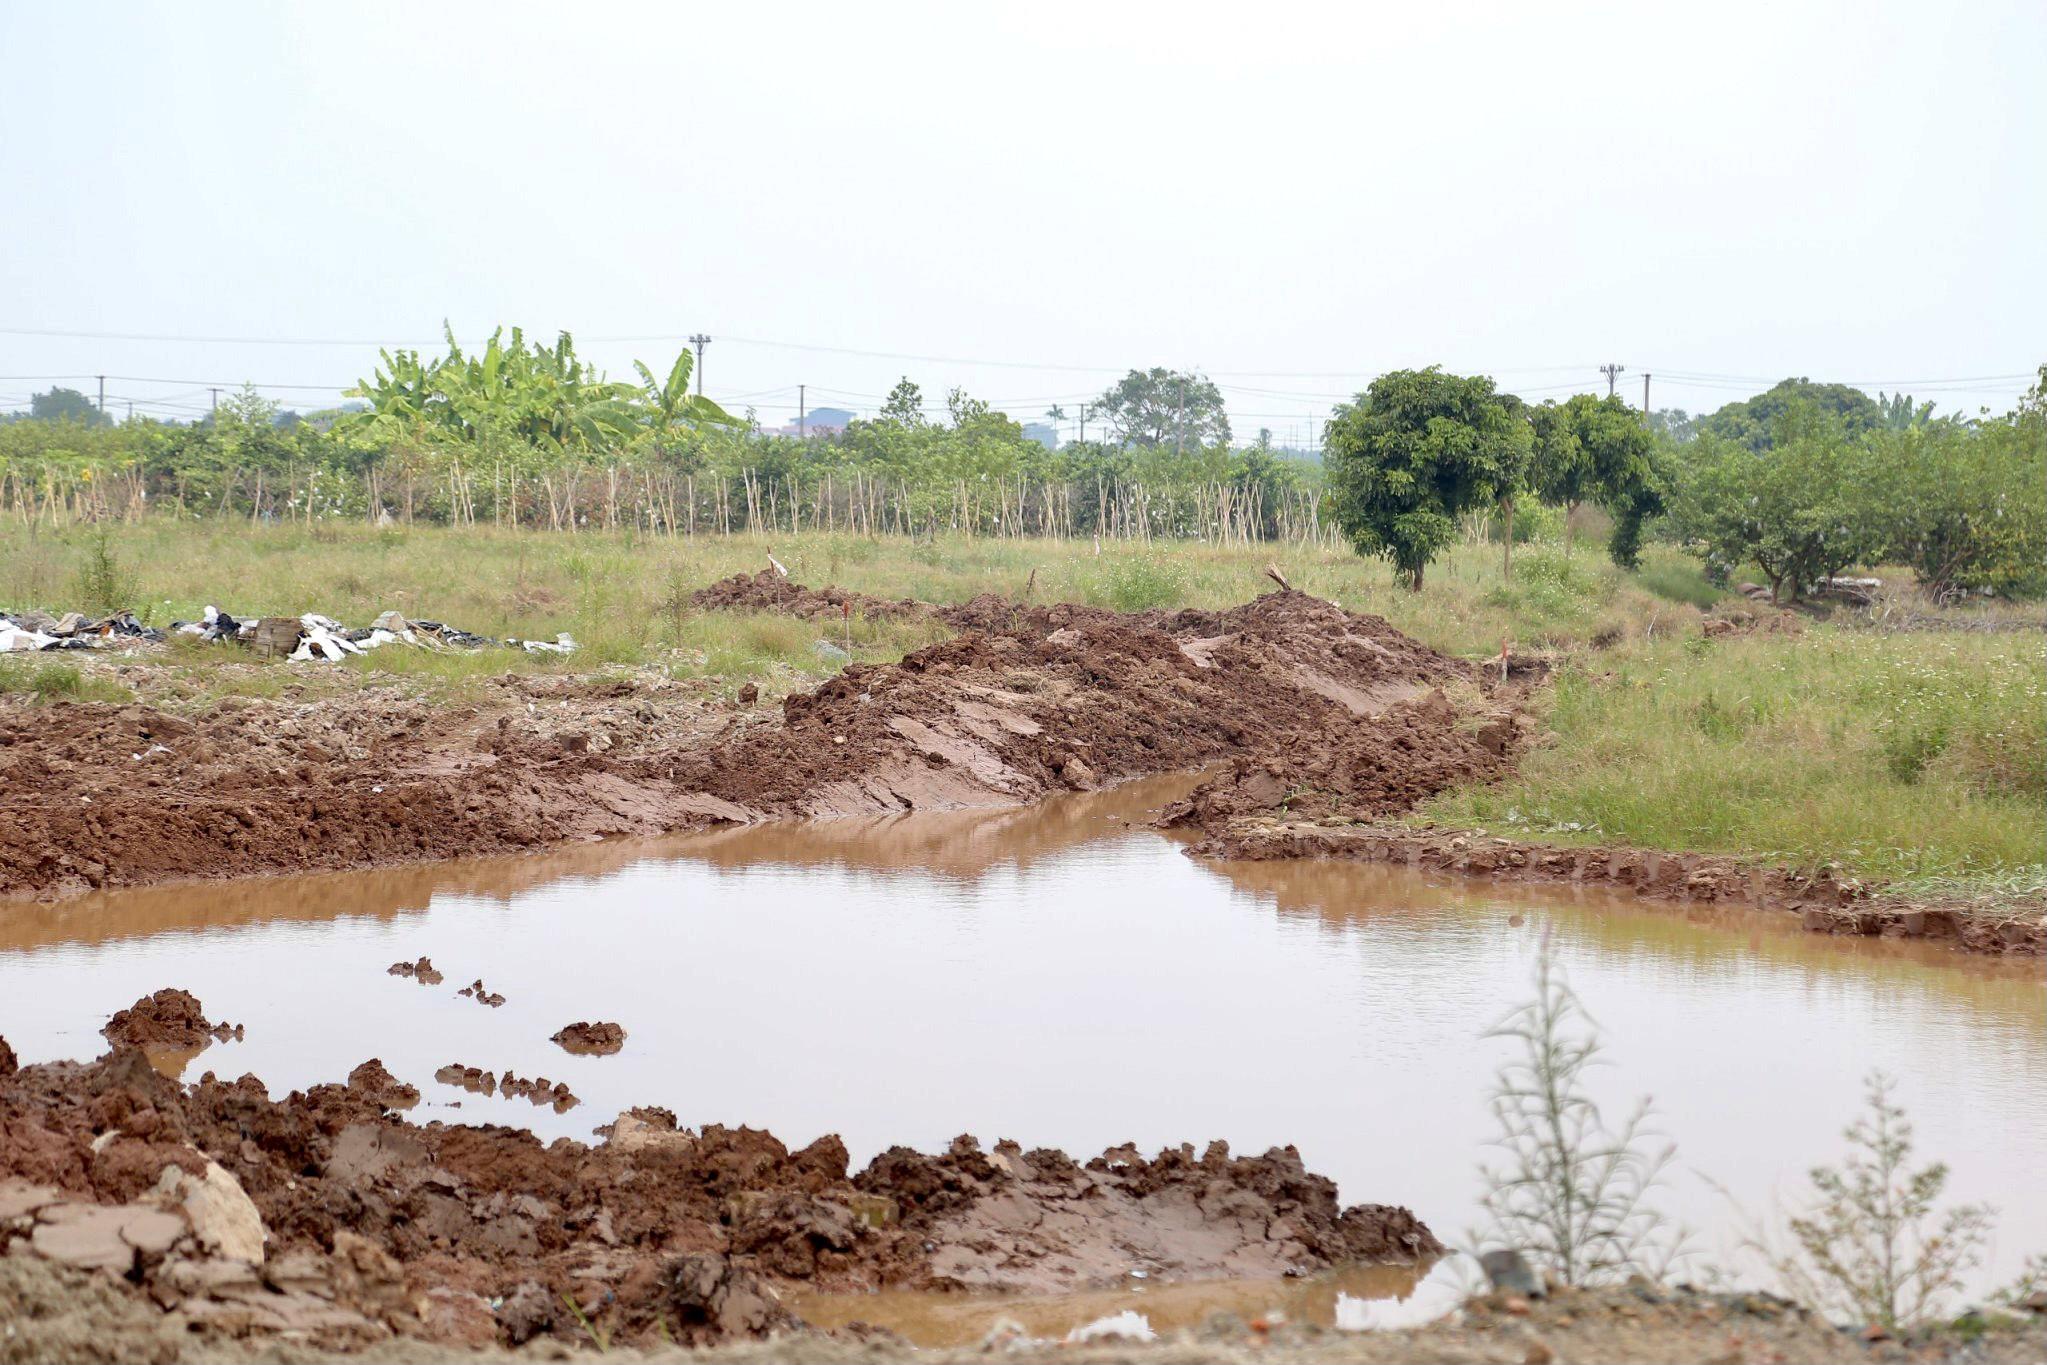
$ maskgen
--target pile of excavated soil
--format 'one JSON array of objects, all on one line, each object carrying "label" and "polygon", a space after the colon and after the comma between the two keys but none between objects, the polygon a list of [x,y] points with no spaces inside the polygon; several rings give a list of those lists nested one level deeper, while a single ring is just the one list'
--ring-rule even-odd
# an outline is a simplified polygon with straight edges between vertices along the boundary
[{"label": "pile of excavated soil", "polygon": [[1396,747],[1426,761],[1411,771],[1357,771],[1352,795],[1378,809],[1394,809],[1450,782],[1487,776],[1504,760],[1463,733],[1442,686],[1473,683],[1469,667],[1412,641],[1381,620],[1292,592],[1267,595],[1228,611],[1131,616],[1081,607],[1005,607],[1000,619],[885,666],[851,665],[813,692],[785,697],[782,726],[740,730],[662,770],[678,787],[715,797],[746,817],[902,812],[932,807],[1030,801],[1046,794],[1239,757],[1316,753],[1356,732],[1398,728]]},{"label": "pile of excavated soil", "polygon": [[[888,665],[851,665],[815,690],[786,697],[780,720],[669,679],[494,679],[478,701],[450,708],[377,686],[309,701],[226,700],[186,716],[147,706],[0,704],[0,894],[43,896],[176,878],[329,869],[528,849],[564,841],[783,817],[1022,803],[1046,794],[1243,757],[1268,761],[1292,789],[1296,763],[1347,744],[1378,756],[1352,765],[1345,790],[1361,809],[1392,810],[1449,782],[1485,777],[1503,762],[1436,692],[1447,685],[1476,697],[1469,668],[1402,635],[1382,620],[1288,591],[1221,612],[1123,614],[1076,606],[1027,607],[988,597],[939,612],[963,633]],[[748,590],[810,600],[799,584],[757,575]]]},{"label": "pile of excavated soil", "polygon": [[690,602],[699,609],[772,612],[815,620],[838,620],[848,611],[869,620],[934,619],[940,609],[910,598],[891,600],[830,586],[812,589],[766,568],[753,575],[737,574],[691,593]]},{"label": "pile of excavated soil", "polygon": [[124,1294],[229,1332],[294,1331],[335,1346],[363,1346],[393,1334],[465,1345],[515,1345],[543,1335],[579,1342],[589,1330],[566,1301],[615,1342],[708,1341],[797,1327],[776,1294],[777,1285],[837,1292],[896,1287],[1055,1291],[1123,1284],[1134,1270],[1155,1279],[1272,1278],[1365,1258],[1419,1262],[1442,1254],[1430,1231],[1404,1209],[1373,1205],[1339,1209],[1332,1182],[1306,1172],[1293,1148],[1236,1158],[1223,1147],[1170,1149],[1149,1160],[1125,1147],[1085,1163],[1003,1142],[988,1152],[966,1137],[937,1157],[893,1147],[856,1174],[836,1136],[793,1152],[766,1132],[713,1126],[690,1133],[656,1110],[620,1116],[602,1143],[542,1142],[523,1129],[412,1124],[390,1113],[413,1089],[371,1060],[338,1084],[273,1101],[254,1077],[181,1086],[154,1072],[139,1051],[120,1048],[96,1062],[26,1066],[0,1079],[0,1264],[20,1255],[107,1274]]},{"label": "pile of excavated soil", "polygon": [[197,710],[91,703],[36,704],[0,697],[0,897],[44,897],[173,879],[341,869],[530,849],[598,836],[661,833],[696,818],[672,789],[618,774],[622,754],[674,752],[703,742],[729,721],[732,712],[704,686],[660,678],[562,679],[514,675],[482,682],[477,698],[454,706],[379,684],[301,699],[228,698]]}]

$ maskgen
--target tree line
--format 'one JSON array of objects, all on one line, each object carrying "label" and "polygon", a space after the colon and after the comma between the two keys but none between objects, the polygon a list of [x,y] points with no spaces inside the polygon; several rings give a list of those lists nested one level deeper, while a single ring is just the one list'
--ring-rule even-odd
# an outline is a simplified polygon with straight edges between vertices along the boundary
[{"label": "tree line", "polygon": [[1339,406],[1325,436],[1327,500],[1331,516],[1359,553],[1387,558],[1412,590],[1421,590],[1426,569],[1476,515],[1502,514],[1508,574],[1516,500],[1530,498],[1569,512],[1586,501],[1604,508],[1613,523],[1608,549],[1615,564],[1635,568],[1645,534],[1652,531],[1699,555],[1720,582],[1745,565],[1757,565],[1778,600],[1794,599],[1852,564],[1904,563],[1936,597],[1976,591],[2032,595],[2047,587],[2047,365],[2037,383],[2012,411],[2001,416],[1933,418],[1931,404],[1798,379],[1696,420],[1681,412],[1643,416],[1618,398],[1583,395],[1531,407],[1482,376],[1458,376],[1434,367],[1383,374],[1353,401]]},{"label": "tree line", "polygon": [[815,528],[930,537],[939,534],[1342,543],[1389,560],[1409,587],[1458,538],[1496,537],[1510,577],[1519,510],[1535,503],[1562,511],[1566,553],[1579,506],[1604,509],[1613,561],[1633,568],[1646,538],[1661,537],[1697,553],[1717,577],[1754,564],[1780,597],[1794,597],[1853,563],[1907,562],[1932,591],[2037,592],[2047,574],[2047,439],[2040,386],[2004,417],[1933,418],[1930,404],[1798,379],[1700,417],[1672,410],[1645,415],[1617,398],[1585,395],[1530,405],[1487,379],[1427,368],[1382,374],[1326,422],[1322,464],[1233,443],[1221,392],[1202,375],[1134,369],[1074,415],[1101,435],[1048,448],[1011,416],[956,388],[935,405],[906,377],[874,417],[806,438],[770,434],[692,390],[692,354],[613,382],[581,358],[567,333],[542,346],[512,328],[474,351],[386,352],[347,406],[298,418],[246,388],[199,422],[111,421],[68,389],[37,396],[28,419],[0,420],[0,512],[26,523],[236,515],[257,523],[349,519],[575,530],[624,529],[667,536]]}]

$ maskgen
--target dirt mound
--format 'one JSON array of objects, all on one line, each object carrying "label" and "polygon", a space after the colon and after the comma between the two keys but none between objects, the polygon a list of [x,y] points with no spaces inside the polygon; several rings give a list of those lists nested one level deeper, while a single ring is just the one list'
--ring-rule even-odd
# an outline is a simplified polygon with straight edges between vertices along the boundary
[{"label": "dirt mound", "polygon": [[737,574],[691,593],[690,602],[699,609],[773,612],[817,620],[839,620],[847,611],[871,620],[934,618],[938,609],[910,598],[891,600],[833,587],[814,589],[797,583],[767,568],[751,575]]},{"label": "dirt mound", "polygon": [[[1480,709],[1474,669],[1405,637],[1382,620],[1287,590],[1223,611],[1121,613],[1070,604],[1034,607],[991,596],[943,609],[861,599],[863,609],[924,613],[963,632],[890,665],[853,664],[813,691],[784,698],[781,722],[713,698],[711,686],[663,679],[500,678],[481,684],[474,699],[451,707],[366,684],[316,699],[226,700],[187,716],[138,705],[0,703],[0,894],[47,896],[184,877],[301,871],[518,851],[604,836],[653,834],[719,822],[1024,803],[1049,793],[1238,759],[1279,770],[1346,745],[1413,760],[1413,771],[1370,782],[1362,751],[1349,779],[1319,784],[1351,792],[1366,810],[1390,810],[1459,777],[1491,770],[1453,724],[1431,725],[1421,712],[1392,720],[1401,706],[1439,688]],[[798,608],[856,600],[834,589],[812,590],[769,573],[713,585],[705,601]],[[1401,734],[1359,739],[1391,723]]]},{"label": "dirt mound", "polygon": [[1432,691],[1419,701],[1398,703],[1373,725],[1346,728],[1322,740],[1301,738],[1250,757],[1232,760],[1219,774],[1161,813],[1159,824],[1217,830],[1233,819],[1275,811],[1303,821],[1335,816],[1354,820],[1401,812],[1451,785],[1494,777],[1508,765],[1520,734],[1514,714],[1501,712],[1470,719],[1460,716],[1441,691]]},{"label": "dirt mound", "polygon": [[345,691],[270,700],[229,699],[180,714],[138,704],[69,703],[40,706],[0,696],[0,897],[58,895],[173,879],[321,870],[517,851],[600,836],[661,833],[701,818],[666,787],[620,774],[630,756],[691,749],[717,733],[729,711],[709,700],[709,686],[663,679],[561,680],[513,677],[483,681],[473,702],[454,707],[373,683],[348,680]]},{"label": "dirt mound", "polygon": [[[1470,679],[1468,666],[1416,643],[1377,617],[1353,614],[1303,594],[1284,591],[1223,612],[1125,615],[1081,607],[1014,608],[1004,621],[912,653],[896,666],[851,665],[813,692],[785,697],[781,728],[745,727],[662,771],[676,785],[725,802],[746,817],[895,812],[927,807],[1029,801],[1056,789],[1080,788],[1242,756],[1324,748],[1346,731],[1376,727],[1399,705],[1447,682]],[[1410,723],[1413,743],[1448,734],[1448,724],[1429,732]],[[1447,781],[1457,764],[1434,764]]]},{"label": "dirt mound", "polygon": [[[614,1341],[652,1345],[677,1332],[699,1342],[787,1323],[770,1290],[781,1283],[832,1291],[976,1284],[998,1289],[1123,1283],[1133,1267],[1162,1278],[1284,1274],[1358,1257],[1429,1258],[1437,1242],[1403,1209],[1338,1209],[1332,1184],[1305,1171],[1290,1148],[1249,1159],[1179,1147],[1147,1160],[1126,1147],[1086,1163],[1004,1142],[986,1154],[969,1138],[936,1157],[894,1148],[851,1176],[844,1144],[828,1136],[794,1152],[766,1132],[710,1126],[693,1133],[653,1110],[619,1117],[606,1143],[541,1142],[523,1129],[415,1125],[388,1114],[376,1091],[393,1083],[378,1063],[365,1063],[349,1080],[273,1101],[254,1077],[182,1087],[155,1073],[139,1052],[120,1048],[98,1062],[32,1065],[0,1080],[0,1190],[21,1193],[29,1223],[0,1208],[0,1258],[44,1250],[29,1237],[46,1205],[85,1206],[42,1222],[105,1224],[107,1235],[79,1254],[119,1254],[122,1292],[197,1314],[243,1312],[247,1331],[295,1321],[307,1331],[421,1337],[466,1345],[584,1334],[564,1295]],[[208,1249],[199,1222],[247,1208],[240,1245],[257,1247],[254,1267]]]},{"label": "dirt mound", "polygon": [[175,988],[163,988],[116,1013],[102,1029],[103,1036],[116,1045],[153,1050],[180,1051],[203,1047],[210,1041],[240,1036],[240,1028],[224,1023],[216,1025],[205,1019],[200,1001],[188,992]]},{"label": "dirt mound", "polygon": [[612,1055],[622,1050],[627,1032],[617,1023],[580,1021],[566,1026],[553,1035],[551,1040],[573,1055]]}]

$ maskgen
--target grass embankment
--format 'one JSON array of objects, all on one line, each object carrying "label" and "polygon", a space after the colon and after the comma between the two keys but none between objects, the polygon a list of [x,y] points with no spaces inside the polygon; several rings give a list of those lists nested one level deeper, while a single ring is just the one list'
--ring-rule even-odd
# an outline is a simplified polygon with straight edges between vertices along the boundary
[{"label": "grass embankment", "polygon": [[[1503,582],[1496,546],[1460,546],[1434,567],[1419,597],[1395,586],[1385,564],[1323,549],[1106,544],[949,539],[932,544],[822,534],[682,540],[423,528],[283,528],[163,521],[112,533],[113,575],[147,620],[194,619],[208,602],[247,615],[320,611],[356,625],[389,608],[497,636],[573,634],[583,647],[572,659],[508,653],[381,651],[333,670],[247,664],[239,652],[183,645],[164,656],[150,699],[345,687],[366,676],[439,691],[503,671],[582,672],[615,665],[779,691],[810,686],[842,665],[816,648],[841,630],[774,615],[695,612],[687,596],[716,577],[763,568],[769,546],[799,582],[950,602],[988,591],[1019,595],[1035,570],[1033,599],[1129,608],[1232,605],[1267,587],[1262,568],[1275,562],[1298,588],[1389,619],[1412,636],[1455,655],[1496,656],[1503,640],[1568,653],[1555,685],[1538,700],[1550,735],[1507,784],[1445,796],[1417,816],[1547,840],[1728,852],[1803,864],[1832,859],[1866,875],[1913,878],[1958,891],[2039,886],[2047,859],[2047,683],[2040,632],[1882,634],[1847,623],[1817,625],[1804,634],[1702,638],[1698,612],[1720,598],[1689,559],[1652,547],[1641,573],[1621,574],[1587,545],[1568,558],[1553,546],[1517,550],[1512,583]],[[0,529],[0,606],[88,607],[80,593],[110,576],[86,532],[37,534]],[[100,700],[127,695],[101,662],[0,659],[0,689]],[[930,625],[854,621],[853,655],[867,661],[892,660],[943,633]]]}]

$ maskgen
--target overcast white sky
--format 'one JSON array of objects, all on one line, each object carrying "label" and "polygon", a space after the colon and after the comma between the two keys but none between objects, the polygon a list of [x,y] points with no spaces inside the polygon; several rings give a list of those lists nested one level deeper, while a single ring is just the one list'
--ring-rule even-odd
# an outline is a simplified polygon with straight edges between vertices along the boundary
[{"label": "overcast white sky", "polygon": [[[564,327],[616,377],[638,356],[663,365],[689,332],[709,332],[708,392],[773,424],[792,417],[799,381],[815,406],[870,407],[905,372],[934,400],[958,383],[1025,418],[1089,395],[1129,366],[1200,367],[1224,383],[1240,435],[1271,425],[1282,439],[1386,368],[1440,362],[1535,397],[1604,385],[1597,364],[1624,363],[1623,393],[1700,411],[1798,373],[2006,409],[2047,353],[2047,3],[1934,3],[1613,5],[955,4],[75,4],[0,0],[6,164],[0,197],[0,408],[59,377],[105,373],[113,410],[132,397],[202,408],[207,384],[255,381],[299,407],[318,406],[373,365],[374,341],[431,343],[445,316],[466,340],[504,321],[547,336]],[[58,334],[265,339],[257,344]]]}]

